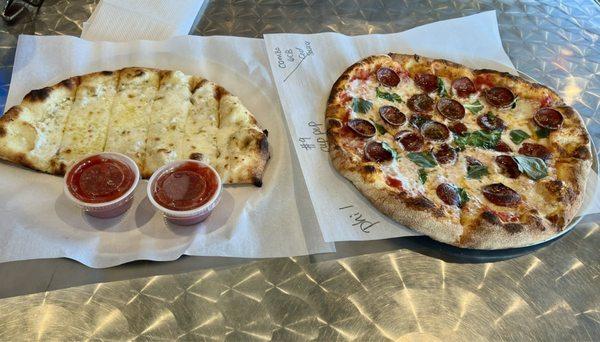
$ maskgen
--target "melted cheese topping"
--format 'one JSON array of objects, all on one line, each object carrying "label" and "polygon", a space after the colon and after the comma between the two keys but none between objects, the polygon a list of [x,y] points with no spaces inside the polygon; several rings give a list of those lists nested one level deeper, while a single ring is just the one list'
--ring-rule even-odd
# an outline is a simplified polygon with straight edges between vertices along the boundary
[{"label": "melted cheese topping", "polygon": [[194,92],[191,99],[192,104],[185,127],[185,143],[183,147],[182,157],[191,159],[200,160],[211,165],[215,165],[218,154],[217,143],[217,139],[219,123],[219,104],[216,98],[216,84],[207,81],[199,87]]},{"label": "melted cheese topping", "polygon": [[191,95],[191,76],[186,75],[179,71],[172,71],[160,80],[160,86],[152,105],[150,123],[148,130],[145,165],[144,169],[146,174],[150,173],[165,164],[182,158],[178,154],[184,135],[184,127],[189,109],[191,105],[190,99]]},{"label": "melted cheese topping", "polygon": [[77,160],[87,155],[95,153],[102,152],[104,148],[108,126],[111,107],[116,91],[118,78],[118,73],[113,73],[106,75],[99,73],[88,75],[81,78],[81,83],[77,90],[75,99],[65,127],[60,149],[57,158],[59,163],[66,165],[70,165]]},{"label": "melted cheese topping", "polygon": [[[558,204],[545,198],[542,181],[557,179],[557,174],[551,160],[548,167],[548,176],[541,180],[533,181],[524,174],[515,179],[504,176],[494,157],[501,155],[517,155],[521,143],[517,145],[510,138],[510,130],[519,129],[532,136],[526,142],[543,144],[547,146],[547,139],[535,139],[536,126],[532,119],[534,113],[540,106],[540,102],[527,99],[517,99],[515,108],[501,109],[488,106],[481,92],[472,93],[467,99],[454,96],[450,79],[441,78],[450,97],[464,105],[478,102],[484,107],[476,114],[465,108],[465,117],[459,121],[466,125],[468,132],[482,130],[477,121],[478,117],[487,113],[491,113],[501,118],[506,126],[501,136],[501,140],[510,146],[513,152],[505,153],[487,149],[468,147],[463,151],[458,152],[456,163],[440,165],[425,169],[427,177],[425,184],[421,183],[418,172],[421,167],[412,162],[400,145],[393,140],[394,134],[401,130],[418,131],[408,122],[413,113],[407,106],[408,99],[413,95],[423,93],[411,78],[401,76],[399,85],[392,87],[383,86],[372,76],[366,79],[354,79],[347,84],[344,96],[371,101],[372,107],[365,113],[355,112],[352,107],[353,100],[347,101],[346,105],[350,113],[349,119],[367,119],[385,128],[387,132],[382,134],[378,131],[374,139],[387,142],[398,154],[398,158],[388,162],[378,163],[383,175],[373,186],[380,188],[393,187],[386,181],[390,177],[402,183],[402,190],[413,196],[424,195],[442,207],[450,215],[458,220],[476,216],[484,209],[490,209],[500,212],[514,212],[518,209],[498,206],[487,200],[482,194],[482,187],[489,184],[502,183],[518,192],[527,208],[520,210],[535,209],[542,215],[550,214],[558,208]],[[462,209],[444,204],[436,194],[436,188],[443,183],[450,183],[465,190],[470,199]],[[378,109],[385,105],[396,106],[407,118],[406,123],[399,127],[389,125],[379,116]],[[467,156],[477,159],[488,169],[489,174],[478,179],[467,179]],[[391,101],[377,96],[377,88],[384,92],[399,95],[403,102]],[[429,113],[433,120],[449,125],[453,122],[447,119],[437,112],[435,108]],[[423,151],[430,151],[442,143],[431,143],[426,140]],[[436,104],[440,97],[435,91],[429,94]],[[452,137],[446,142],[452,145]]]},{"label": "melted cheese topping", "polygon": [[132,158],[137,163],[140,168],[143,166],[145,157],[146,138],[151,114],[151,109],[153,101],[159,86],[159,75],[157,71],[147,69],[143,70],[129,69],[121,73],[119,82],[118,91],[113,102],[112,110],[105,148],[106,151],[113,151],[125,154]]}]

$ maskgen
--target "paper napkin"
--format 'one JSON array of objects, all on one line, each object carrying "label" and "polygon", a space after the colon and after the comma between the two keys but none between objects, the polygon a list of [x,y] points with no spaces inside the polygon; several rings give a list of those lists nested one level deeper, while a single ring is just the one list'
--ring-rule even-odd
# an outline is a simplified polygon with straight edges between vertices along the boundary
[{"label": "paper napkin", "polygon": [[135,40],[163,40],[175,36],[188,34],[204,2],[203,0],[101,0],[87,22],[83,23],[81,38],[88,40],[121,42]]}]

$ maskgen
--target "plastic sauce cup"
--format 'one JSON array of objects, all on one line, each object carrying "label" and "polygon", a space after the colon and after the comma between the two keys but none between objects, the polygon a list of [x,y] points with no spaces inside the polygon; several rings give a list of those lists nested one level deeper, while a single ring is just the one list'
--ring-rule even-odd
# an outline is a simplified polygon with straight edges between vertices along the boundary
[{"label": "plastic sauce cup", "polygon": [[[88,215],[100,218],[110,218],[118,216],[124,213],[133,205],[134,193],[140,179],[140,172],[136,163],[130,158],[124,154],[113,152],[103,152],[96,154],[87,156],[72,165],[66,173],[64,179],[64,192],[69,199],[77,206],[83,210]],[[99,203],[91,203],[83,201],[77,198],[70,192],[68,181],[70,173],[74,171],[74,167],[86,159],[95,157],[98,156],[103,158],[116,160],[121,162],[128,166],[133,173],[134,178],[132,184],[124,194],[113,200]]]},{"label": "plastic sauce cup", "polygon": [[[166,219],[171,222],[178,225],[191,225],[199,223],[205,220],[212,212],[218,204],[221,198],[222,190],[222,183],[219,175],[214,168],[207,164],[196,160],[181,160],[167,164],[155,171],[149,180],[147,188],[147,194],[150,201],[157,209],[161,211]],[[195,164],[202,168],[208,168],[216,180],[217,184],[216,190],[208,200],[203,204],[192,209],[182,210],[173,210],[162,205],[155,199],[155,192],[158,180],[165,174],[172,172],[189,163]]]}]

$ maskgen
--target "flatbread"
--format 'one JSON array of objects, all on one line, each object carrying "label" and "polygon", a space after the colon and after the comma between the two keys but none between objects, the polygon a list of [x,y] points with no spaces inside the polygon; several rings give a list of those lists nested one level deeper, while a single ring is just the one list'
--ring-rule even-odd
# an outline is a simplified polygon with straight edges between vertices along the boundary
[{"label": "flatbread", "polygon": [[79,159],[86,155],[103,151],[111,151],[123,153],[133,158],[140,167],[143,177],[147,178],[162,165],[175,160],[190,159],[201,160],[216,168],[225,184],[253,184],[260,187],[269,155],[266,130],[262,129],[254,117],[239,99],[214,83],[197,76],[187,75],[179,71],[133,67],[114,71],[105,71],[74,77],[53,86],[30,92],[19,105],[10,108],[0,120],[0,158],[37,170],[60,176]]},{"label": "flatbread", "polygon": [[398,222],[440,241],[461,247],[494,249],[524,246],[548,239],[563,230],[573,218],[581,205],[591,164],[590,139],[580,116],[549,88],[512,75],[491,70],[474,70],[452,62],[413,55],[389,54],[368,57],[349,67],[335,83],[328,101],[326,117],[331,159],[335,168],[355,185],[375,207]]}]

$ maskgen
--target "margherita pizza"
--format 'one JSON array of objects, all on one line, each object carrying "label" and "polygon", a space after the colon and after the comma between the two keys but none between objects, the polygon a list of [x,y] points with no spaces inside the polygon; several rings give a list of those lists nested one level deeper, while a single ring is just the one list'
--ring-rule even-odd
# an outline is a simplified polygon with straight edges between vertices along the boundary
[{"label": "margherita pizza", "polygon": [[124,153],[135,160],[146,179],[157,169],[168,162],[183,159],[200,160],[215,167],[224,183],[251,183],[261,187],[264,170],[269,156],[266,130],[261,128],[254,117],[238,98],[213,82],[178,71],[131,67],[115,71],[104,71],[70,78],[55,85],[30,92],[19,105],[10,108],[0,120],[0,157],[40,171],[59,175],[79,159],[87,155],[105,151]]},{"label": "margherita pizza", "polygon": [[449,61],[402,54],[389,54],[369,57],[349,67],[335,83],[329,98],[326,114],[331,159],[338,171],[352,182],[378,209],[398,222],[440,241],[461,247],[491,249],[525,246],[544,240],[564,230],[581,206],[592,159],[589,136],[580,116],[549,88],[506,73],[489,70],[473,70]]}]

